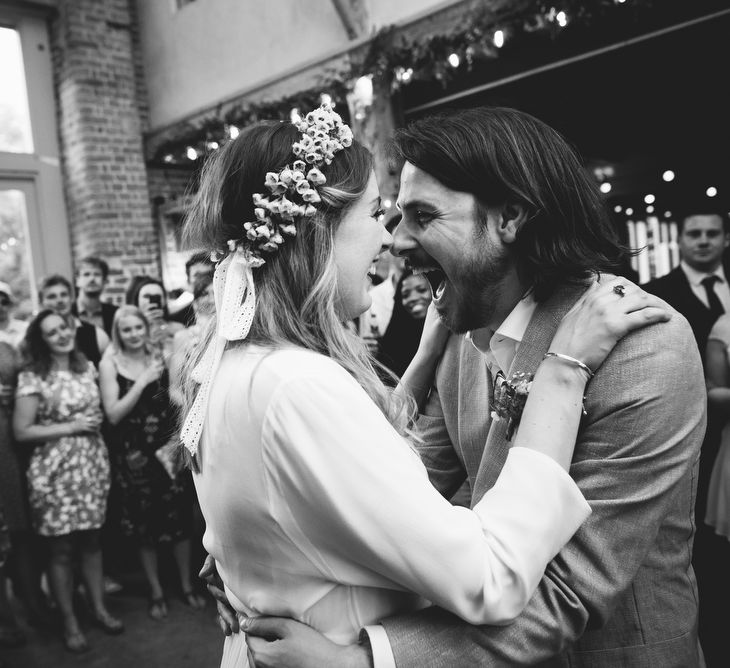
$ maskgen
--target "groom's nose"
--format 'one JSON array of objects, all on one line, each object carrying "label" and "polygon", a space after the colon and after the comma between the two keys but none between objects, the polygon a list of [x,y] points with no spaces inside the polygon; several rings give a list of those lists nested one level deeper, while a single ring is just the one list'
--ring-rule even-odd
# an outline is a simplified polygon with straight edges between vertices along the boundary
[{"label": "groom's nose", "polygon": [[408,256],[413,251],[420,247],[415,239],[410,233],[408,229],[408,225],[401,219],[395,228],[392,233],[393,237],[393,242],[389,252],[396,256]]}]

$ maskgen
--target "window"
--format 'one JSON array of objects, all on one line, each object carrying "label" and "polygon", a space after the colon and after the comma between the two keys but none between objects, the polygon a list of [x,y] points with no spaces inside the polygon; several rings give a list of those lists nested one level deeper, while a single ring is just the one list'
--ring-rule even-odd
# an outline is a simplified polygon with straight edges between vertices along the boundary
[{"label": "window", "polygon": [[0,69],[0,151],[16,153],[33,153],[33,145],[22,50],[18,31],[8,27],[0,26],[0,62],[4,64]]}]

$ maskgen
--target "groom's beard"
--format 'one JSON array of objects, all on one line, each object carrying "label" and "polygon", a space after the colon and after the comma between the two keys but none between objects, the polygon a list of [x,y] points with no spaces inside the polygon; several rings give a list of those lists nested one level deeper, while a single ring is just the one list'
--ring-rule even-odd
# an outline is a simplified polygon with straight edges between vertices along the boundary
[{"label": "groom's beard", "polygon": [[477,241],[481,249],[464,260],[463,270],[458,271],[450,283],[449,298],[444,311],[440,313],[444,323],[453,333],[462,333],[484,327],[493,322],[495,314],[500,303],[500,296],[509,282],[516,280],[510,271],[513,261],[509,252],[505,247],[486,246],[487,240],[483,238]]}]

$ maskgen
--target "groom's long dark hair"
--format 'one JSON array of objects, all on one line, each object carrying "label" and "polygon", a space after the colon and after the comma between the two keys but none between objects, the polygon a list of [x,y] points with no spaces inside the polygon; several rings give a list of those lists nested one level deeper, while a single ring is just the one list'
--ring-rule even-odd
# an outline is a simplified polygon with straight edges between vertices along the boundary
[{"label": "groom's long dark hair", "polygon": [[418,120],[396,131],[393,142],[396,156],[418,167],[452,190],[474,194],[477,201],[477,215],[486,225],[486,207],[521,202],[529,211],[529,220],[520,229],[514,247],[519,264],[532,284],[536,301],[545,300],[560,283],[585,281],[594,272],[617,271],[622,265],[628,251],[620,242],[595,182],[587,172],[577,154],[559,133],[541,121],[519,110],[500,107],[483,107],[444,113]]}]

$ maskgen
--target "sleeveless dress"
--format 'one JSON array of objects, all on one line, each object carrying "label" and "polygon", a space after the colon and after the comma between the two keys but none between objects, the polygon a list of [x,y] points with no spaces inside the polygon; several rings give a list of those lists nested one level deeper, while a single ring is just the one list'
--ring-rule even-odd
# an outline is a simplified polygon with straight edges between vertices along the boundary
[{"label": "sleeveless dress", "polygon": [[[190,536],[192,519],[192,483],[189,470],[182,470],[172,481],[154,452],[168,441],[174,432],[174,422],[168,392],[168,375],[166,370],[159,380],[146,386],[133,410],[118,424],[110,429],[109,441],[120,498],[121,530],[123,535],[142,545],[155,546],[161,543],[175,543]],[[134,384],[133,380],[117,372],[120,398],[126,395]]]},{"label": "sleeveless dress", "polygon": [[[716,533],[730,540],[730,419],[725,425],[722,431],[719,449],[712,470],[708,491],[705,522],[714,528]],[[723,315],[716,321],[708,338],[720,341],[725,347],[727,358],[730,362],[730,315]]]},{"label": "sleeveless dress", "polygon": [[[30,505],[35,531],[42,536],[59,536],[82,530],[99,529],[104,523],[110,482],[109,461],[106,447],[100,433],[88,434],[77,434],[49,440],[36,446],[32,452],[27,472]],[[44,378],[29,369],[19,373],[16,397],[37,395],[40,401],[36,418],[37,424],[48,425],[71,422],[83,416],[101,419],[100,396],[96,378],[98,373],[90,361],[83,373],[54,369]]]}]

